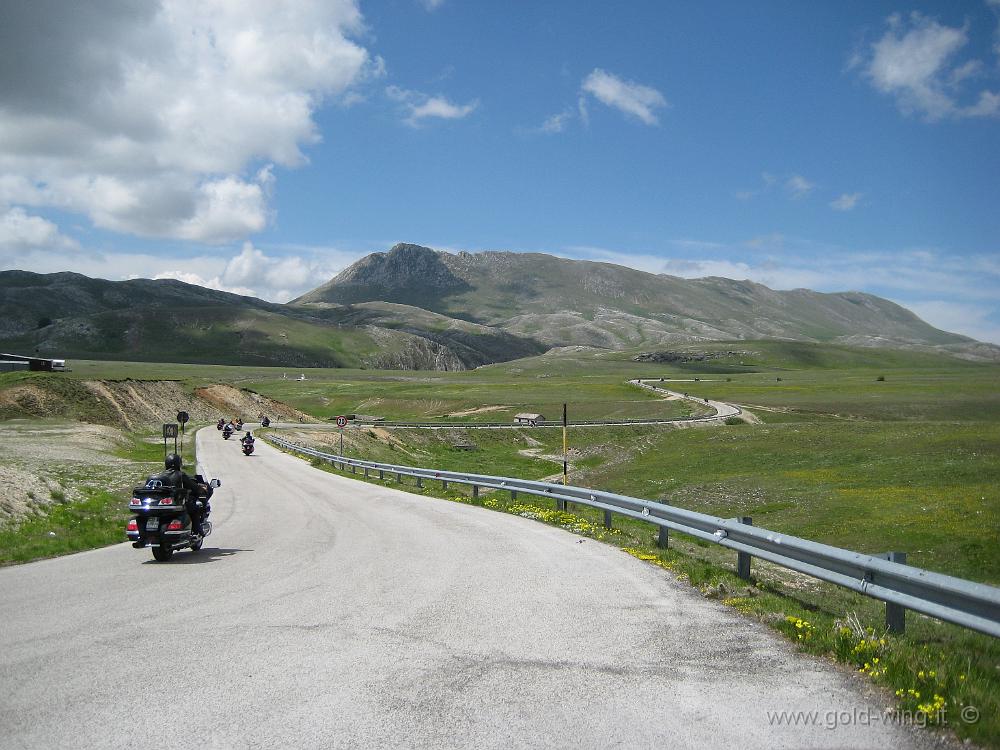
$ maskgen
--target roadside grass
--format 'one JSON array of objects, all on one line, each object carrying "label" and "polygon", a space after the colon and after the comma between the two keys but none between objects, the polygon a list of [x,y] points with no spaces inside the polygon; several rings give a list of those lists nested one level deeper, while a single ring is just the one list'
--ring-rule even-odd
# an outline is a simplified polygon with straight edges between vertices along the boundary
[{"label": "roadside grass", "polygon": [[[1000,584],[1000,469],[1000,423],[800,422],[677,429],[657,426],[570,429],[570,482],[661,502],[721,517],[751,516],[757,526],[867,553],[904,551],[911,565],[988,583]],[[545,428],[502,430],[397,430],[345,429],[345,453],[351,457],[400,464],[537,479],[561,473],[562,438],[560,429]],[[337,432],[300,432],[310,444],[336,453],[340,449]]]},{"label": "roadside grass", "polygon": [[124,541],[123,529],[128,516],[125,497],[120,491],[97,491],[87,488],[83,500],[71,502],[54,498],[53,503],[14,524],[0,526],[0,565],[24,562],[63,555],[104,546]]},{"label": "roadside grass", "polygon": [[1000,641],[911,612],[907,615],[907,632],[903,635],[889,635],[884,624],[884,604],[857,594],[754,559],[749,582],[735,576],[735,554],[725,548],[671,531],[668,549],[657,548],[655,526],[616,515],[610,529],[603,526],[603,512],[572,502],[566,512],[555,508],[555,501],[521,494],[516,500],[508,492],[483,490],[473,499],[470,488],[452,483],[445,490],[439,482],[425,479],[420,489],[408,478],[400,485],[393,473],[380,480],[374,471],[367,479],[362,472],[343,471],[323,460],[296,453],[323,471],[424,496],[510,513],[551,525],[587,538],[617,546],[626,553],[670,572],[704,594],[784,634],[800,650],[844,664],[885,690],[886,709],[903,722],[953,731],[958,737],[991,747],[1000,747]]},{"label": "roadside grass", "polygon": [[[126,485],[109,487],[108,467],[104,465],[49,465],[49,470],[63,488],[73,487],[79,499],[70,500],[63,489],[52,489],[50,502],[31,500],[30,514],[0,525],[0,566],[65,555],[125,541],[124,528],[129,516],[127,502],[135,485],[142,483],[147,475],[162,470],[163,444],[153,432],[124,432],[118,445],[107,454],[130,463],[118,467],[119,484],[124,469]],[[196,461],[194,437],[192,433],[184,445],[184,470],[193,473]]]}]

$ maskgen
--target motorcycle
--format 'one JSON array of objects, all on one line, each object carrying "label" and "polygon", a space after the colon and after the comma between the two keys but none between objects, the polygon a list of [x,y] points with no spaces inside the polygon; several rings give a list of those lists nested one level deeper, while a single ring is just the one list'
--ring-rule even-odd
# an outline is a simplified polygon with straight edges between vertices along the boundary
[{"label": "motorcycle", "polygon": [[[136,487],[129,502],[129,511],[135,515],[126,525],[126,534],[134,548],[151,547],[154,559],[160,562],[169,561],[176,550],[188,548],[195,552],[201,549],[205,538],[212,533],[212,525],[208,518],[211,511],[207,496],[199,496],[191,501],[203,512],[199,530],[192,527],[192,519],[184,501],[184,490],[164,485],[157,479],[149,479],[143,487]],[[211,488],[221,487],[221,480],[213,479],[208,483]],[[196,482],[205,484],[202,475],[195,475]]]},{"label": "motorcycle", "polygon": [[254,451],[254,442],[243,441],[242,446],[242,450],[245,456],[250,456]]},{"label": "motorcycle", "polygon": [[224,419],[220,419],[217,423],[216,428],[217,426],[217,430],[223,430],[224,428],[225,423]]},{"label": "motorcycle", "polygon": [[230,438],[234,431],[227,425],[223,430],[223,437],[226,441]]}]

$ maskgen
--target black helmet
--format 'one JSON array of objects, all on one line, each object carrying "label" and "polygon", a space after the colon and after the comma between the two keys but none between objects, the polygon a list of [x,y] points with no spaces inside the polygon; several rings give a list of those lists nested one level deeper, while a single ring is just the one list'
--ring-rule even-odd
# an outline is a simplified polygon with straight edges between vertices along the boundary
[{"label": "black helmet", "polygon": [[168,454],[165,459],[165,468],[168,470],[180,470],[182,463],[181,457],[175,453]]}]

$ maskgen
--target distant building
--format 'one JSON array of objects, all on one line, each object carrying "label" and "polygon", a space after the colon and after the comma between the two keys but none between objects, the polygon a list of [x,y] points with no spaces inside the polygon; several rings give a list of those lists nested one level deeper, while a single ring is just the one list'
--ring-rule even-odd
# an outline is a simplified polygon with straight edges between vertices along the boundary
[{"label": "distant building", "polygon": [[[0,360],[11,367],[0,367],[2,371],[20,370],[27,369],[31,371],[66,371],[65,360],[61,359],[52,359],[5,353],[0,353]],[[27,366],[16,366],[18,362]]]},{"label": "distant building", "polygon": [[539,422],[545,421],[545,417],[541,414],[533,413],[522,413],[514,415],[514,419],[515,423],[523,425],[534,426]]}]

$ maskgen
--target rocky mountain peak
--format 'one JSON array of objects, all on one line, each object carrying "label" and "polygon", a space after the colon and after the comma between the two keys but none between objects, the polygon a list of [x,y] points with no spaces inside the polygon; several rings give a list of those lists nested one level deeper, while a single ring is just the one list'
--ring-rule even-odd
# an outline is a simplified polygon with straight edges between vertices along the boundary
[{"label": "rocky mountain peak", "polygon": [[326,284],[296,300],[301,303],[332,301],[345,304],[374,300],[405,303],[417,300],[424,302],[444,294],[463,291],[469,288],[468,284],[452,272],[442,258],[444,254],[416,244],[398,243],[388,251],[370,254],[351,265]]}]

